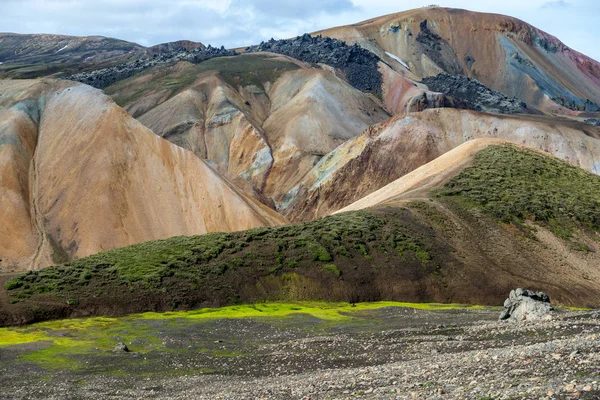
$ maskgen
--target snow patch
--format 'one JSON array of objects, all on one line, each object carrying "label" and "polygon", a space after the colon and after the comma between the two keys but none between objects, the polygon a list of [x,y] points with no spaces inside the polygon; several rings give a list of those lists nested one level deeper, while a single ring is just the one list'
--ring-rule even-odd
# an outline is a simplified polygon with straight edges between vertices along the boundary
[{"label": "snow patch", "polygon": [[58,53],[63,50],[67,48],[68,46],[68,44],[66,45],[57,51],[56,52],[55,54]]},{"label": "snow patch", "polygon": [[392,58],[398,62],[407,69],[410,70],[410,67],[402,60],[397,56],[391,53],[387,52],[386,53],[387,55]]}]

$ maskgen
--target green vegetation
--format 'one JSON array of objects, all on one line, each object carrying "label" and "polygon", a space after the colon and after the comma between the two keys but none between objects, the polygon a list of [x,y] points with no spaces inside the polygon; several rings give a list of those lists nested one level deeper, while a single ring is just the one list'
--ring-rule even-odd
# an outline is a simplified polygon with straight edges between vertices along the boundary
[{"label": "green vegetation", "polygon": [[[207,262],[215,258],[227,247],[231,248],[233,236],[226,234],[216,233],[195,237],[175,237],[165,241],[147,242],[124,248],[104,252],[60,266],[49,268],[34,272],[30,272],[8,281],[5,286],[7,290],[21,289],[19,298],[35,293],[51,293],[59,291],[68,291],[78,286],[85,286],[95,277],[102,275],[118,284],[156,286],[165,277],[178,275],[196,281],[192,271],[186,274],[185,268],[197,263]],[[214,268],[217,273],[221,270]]]},{"label": "green vegetation", "polygon": [[574,229],[578,227],[600,232],[600,177],[573,166],[568,163],[532,150],[521,149],[511,145],[489,146],[476,155],[473,166],[465,169],[448,183],[437,194],[441,196],[450,196],[462,206],[481,208],[500,221],[520,223],[525,220],[531,220],[544,224],[558,236],[566,239],[571,237]]},{"label": "green vegetation", "polygon": [[[128,344],[135,343],[132,350],[141,353],[147,353],[158,350],[164,352],[170,350],[161,338],[161,330],[156,328],[156,322],[179,324],[197,324],[203,321],[222,319],[260,318],[269,320],[287,318],[302,314],[311,316],[323,321],[323,325],[347,322],[361,317],[362,313],[387,307],[406,307],[424,310],[481,309],[483,307],[452,304],[432,304],[385,302],[352,304],[346,303],[300,302],[297,303],[264,303],[205,309],[183,312],[151,313],[137,314],[119,318],[98,317],[81,319],[71,319],[39,323],[24,327],[8,328],[0,328],[0,347],[15,346],[31,343],[39,343],[40,347],[32,349],[20,356],[21,360],[34,363],[48,369],[77,369],[82,367],[87,354],[107,354],[120,341]],[[232,356],[227,354],[213,350],[215,356]]]},{"label": "green vegetation", "polygon": [[244,87],[252,85],[262,88],[266,82],[273,82],[286,72],[299,69],[298,65],[275,56],[260,54],[248,54],[234,57],[221,57],[210,59],[198,64],[181,65],[176,68],[172,66],[159,66],[143,72],[130,78],[116,83],[106,88],[105,92],[113,97],[116,103],[122,106],[132,103],[149,93],[169,91],[169,98],[189,87],[196,81],[201,74],[212,72],[217,72],[224,81],[235,88],[239,86]]},{"label": "green vegetation", "polygon": [[328,271],[332,272],[334,274],[339,277],[341,276],[341,272],[337,267],[336,265],[332,264],[328,264],[323,267],[323,268]]},{"label": "green vegetation", "polygon": [[[386,279],[387,273],[412,279],[440,272],[438,265],[443,265],[444,246],[437,243],[432,231],[414,222],[409,209],[398,209],[393,212],[360,211],[340,214],[309,222],[230,233],[214,233],[192,237],[176,237],[160,241],[148,242],[109,251],[39,271],[30,271],[9,280],[5,285],[11,298],[26,306],[32,300],[83,308],[104,304],[118,312],[137,312],[149,309],[150,304],[161,304],[159,310],[194,308],[206,302],[221,305],[267,300],[303,300],[316,299],[354,301],[377,300],[386,294],[380,291],[374,298],[360,271],[375,268],[376,274],[369,273],[369,279]],[[361,288],[346,296],[331,297],[331,285],[342,283]],[[126,301],[133,295],[143,300],[146,305],[137,305],[135,301]],[[47,319],[48,311],[40,310],[35,318]]]}]

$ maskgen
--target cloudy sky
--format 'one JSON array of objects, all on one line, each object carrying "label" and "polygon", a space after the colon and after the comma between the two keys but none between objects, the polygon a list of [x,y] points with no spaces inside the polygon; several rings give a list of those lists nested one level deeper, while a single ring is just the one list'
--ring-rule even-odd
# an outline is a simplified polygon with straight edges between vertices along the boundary
[{"label": "cloudy sky", "polygon": [[506,14],[522,19],[556,36],[569,46],[600,61],[600,0],[511,0],[493,1],[471,0],[430,0],[426,1],[402,0],[154,0],[0,0],[0,31],[24,33],[56,33],[74,35],[99,35],[115,37],[147,45],[182,39],[198,41],[208,44],[235,47],[253,44],[272,38],[284,38],[329,27],[357,22],[373,17],[419,7],[433,3],[443,6]]}]

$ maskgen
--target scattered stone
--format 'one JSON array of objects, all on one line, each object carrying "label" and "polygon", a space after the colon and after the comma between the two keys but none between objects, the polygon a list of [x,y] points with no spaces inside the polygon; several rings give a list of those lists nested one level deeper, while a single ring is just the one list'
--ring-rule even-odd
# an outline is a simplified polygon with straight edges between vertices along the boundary
[{"label": "scattered stone", "polygon": [[500,315],[499,320],[508,320],[514,322],[533,321],[550,318],[550,312],[554,310],[550,303],[549,296],[542,292],[536,292],[519,288],[510,292],[509,298],[504,303],[504,309]]},{"label": "scattered stone", "polygon": [[125,344],[121,342],[117,344],[114,349],[113,352],[117,353],[122,352],[128,352],[130,351],[126,344]]},{"label": "scattered stone", "polygon": [[575,390],[575,384],[572,384],[572,383],[565,386],[565,391],[571,392]]}]

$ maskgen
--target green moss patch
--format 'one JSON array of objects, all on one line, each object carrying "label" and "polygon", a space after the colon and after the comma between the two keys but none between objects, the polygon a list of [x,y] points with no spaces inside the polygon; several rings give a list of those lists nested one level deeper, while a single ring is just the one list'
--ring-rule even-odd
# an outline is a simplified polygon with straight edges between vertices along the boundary
[{"label": "green moss patch", "polygon": [[[278,275],[284,272],[294,270],[302,274],[311,271],[313,277],[333,274],[340,278],[344,266],[368,255],[371,260],[387,263],[391,261],[390,252],[407,264],[416,262],[425,265],[433,260],[431,239],[423,238],[421,243],[415,228],[396,215],[360,211],[333,216],[310,222],[271,228],[258,228],[238,233],[215,233],[192,237],[177,237],[161,241],[148,242],[101,253],[62,265],[25,273],[8,281],[5,286],[14,299],[26,299],[34,295],[50,294],[63,296],[67,305],[76,305],[85,301],[86,294],[98,297],[118,286],[124,287],[131,292],[148,291],[158,294],[165,291],[169,282],[177,281],[185,291],[203,288],[221,289],[239,274],[245,271],[258,276]],[[400,212],[410,223],[410,211],[404,210]],[[331,266],[333,260],[341,260],[335,270]]]},{"label": "green moss patch", "polygon": [[[12,328],[0,328],[0,348],[36,343],[46,344],[26,351],[17,358],[23,362],[33,363],[49,370],[75,370],[92,367],[84,364],[89,356],[105,358],[110,362],[119,355],[113,355],[112,350],[117,342],[127,343],[131,350],[143,354],[157,352],[167,353],[174,351],[164,339],[156,324],[173,322],[179,326],[195,326],[191,331],[201,330],[203,321],[226,319],[261,319],[269,321],[303,315],[308,315],[321,321],[328,326],[360,318],[363,312],[390,307],[406,307],[424,310],[481,309],[483,307],[452,304],[427,304],[387,302],[351,304],[347,303],[300,302],[296,303],[264,303],[214,308],[207,308],[184,312],[146,313],[117,318],[97,317],[93,318],[61,320],[34,324],[26,327]],[[240,355],[222,350],[205,348],[198,351],[209,352],[216,357],[235,357]]]}]

